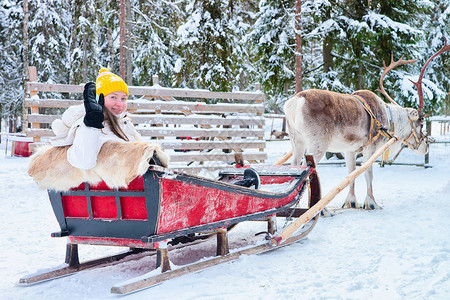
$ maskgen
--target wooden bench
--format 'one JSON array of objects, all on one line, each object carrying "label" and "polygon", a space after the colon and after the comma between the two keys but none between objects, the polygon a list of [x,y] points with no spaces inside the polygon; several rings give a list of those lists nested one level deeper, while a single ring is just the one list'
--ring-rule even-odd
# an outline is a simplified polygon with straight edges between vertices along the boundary
[{"label": "wooden bench", "polygon": [[[139,133],[146,139],[157,139],[161,146],[171,157],[171,168],[196,173],[202,170],[215,170],[233,162],[235,158],[235,153],[242,153],[242,158],[252,163],[263,162],[267,157],[264,135],[265,120],[263,116],[265,95],[260,90],[257,84],[255,92],[214,92],[203,90],[168,88],[161,87],[158,83],[158,76],[153,76],[153,86],[147,87],[129,86],[130,99],[128,103],[129,114]],[[41,142],[41,138],[50,138],[54,136],[50,126],[54,119],[60,118],[63,111],[70,106],[82,104],[82,93],[85,85],[47,84],[33,81],[26,84],[27,91],[30,97],[25,99],[24,104],[31,111],[26,113],[24,120],[32,125],[26,131],[26,135],[33,138],[36,143]],[[58,93],[62,94],[63,99],[46,98],[48,93]],[[31,81],[35,72],[31,68],[30,77]]]}]

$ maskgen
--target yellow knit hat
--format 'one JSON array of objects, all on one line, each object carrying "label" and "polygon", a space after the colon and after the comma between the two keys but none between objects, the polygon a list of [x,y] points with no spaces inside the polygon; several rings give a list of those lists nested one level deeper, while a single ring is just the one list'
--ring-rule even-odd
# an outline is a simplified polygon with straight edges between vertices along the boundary
[{"label": "yellow knit hat", "polygon": [[99,72],[96,82],[96,91],[97,95],[103,94],[105,96],[112,92],[121,91],[126,93],[128,98],[129,94],[127,85],[122,78],[114,74],[107,69],[102,67]]}]

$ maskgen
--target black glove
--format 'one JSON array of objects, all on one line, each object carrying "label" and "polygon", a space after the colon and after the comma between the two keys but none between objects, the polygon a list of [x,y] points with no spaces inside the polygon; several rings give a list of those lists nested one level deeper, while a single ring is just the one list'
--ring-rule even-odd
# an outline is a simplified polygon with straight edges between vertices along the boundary
[{"label": "black glove", "polygon": [[94,82],[90,82],[85,85],[83,94],[85,110],[86,112],[84,119],[84,124],[87,126],[96,128],[100,129],[104,127],[102,123],[103,123],[104,119],[103,109],[104,103],[104,95],[100,93],[98,104],[96,100],[96,85]]}]

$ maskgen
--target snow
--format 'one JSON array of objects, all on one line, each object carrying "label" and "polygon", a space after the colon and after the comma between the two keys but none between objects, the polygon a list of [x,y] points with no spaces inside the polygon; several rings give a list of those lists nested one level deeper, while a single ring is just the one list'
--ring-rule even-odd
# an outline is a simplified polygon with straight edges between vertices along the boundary
[{"label": "snow", "polygon": [[[431,81],[426,79],[422,79],[422,86],[424,97],[431,100],[433,99],[435,95],[440,98],[445,98],[446,93],[440,89],[435,83]],[[414,95],[414,99],[415,97],[418,104],[419,101],[417,96],[417,91],[413,82],[417,82],[419,79],[419,74],[414,76],[406,76],[401,79],[401,86],[402,94],[406,96],[410,94]]]},{"label": "snow", "polygon": [[175,73],[180,73],[183,65],[183,62],[181,58],[178,58],[175,63],[174,70]]},{"label": "snow", "polygon": [[376,12],[369,12],[367,16],[365,18],[367,21],[369,23],[374,27],[378,26],[391,29],[397,32],[408,34],[409,33],[422,34],[422,32],[413,28],[412,27],[402,23],[396,22],[384,15],[375,13]]},{"label": "snow", "polygon": [[[374,166],[374,179],[375,199],[383,209],[374,211],[336,209],[335,217],[321,218],[308,237],[297,243],[260,255],[243,256],[238,260],[174,279],[154,287],[123,297],[123,299],[250,299],[450,299],[450,219],[448,215],[450,208],[450,144],[432,144],[430,151],[430,168],[407,166]],[[5,141],[0,146],[1,219],[0,244],[0,299],[94,299],[117,298],[109,292],[112,286],[151,272],[155,266],[155,256],[134,260],[128,259],[123,263],[85,271],[69,276],[27,287],[17,287],[18,279],[42,269],[55,267],[64,263],[66,238],[51,238],[50,233],[60,230],[53,214],[46,191],[40,190],[27,174],[28,158],[12,158],[5,154]],[[215,254],[215,238],[205,243],[170,252],[172,265],[178,267]],[[232,248],[245,246],[247,238],[257,241],[260,237],[251,237],[254,233],[266,230],[264,222],[247,222],[239,225],[228,234]],[[324,195],[346,175],[346,167],[320,164],[317,168]],[[80,245],[79,250],[82,261],[122,252],[125,248]],[[290,149],[289,141],[267,142],[270,163],[274,162]],[[423,163],[423,159],[405,150],[398,158],[399,162]],[[359,202],[363,202],[365,195],[364,177],[360,176],[356,184],[356,191]],[[339,208],[347,195],[344,190],[328,207]],[[448,136],[439,136],[439,126],[434,125],[433,137],[448,140]],[[277,226],[283,226],[285,222],[281,218]]]}]

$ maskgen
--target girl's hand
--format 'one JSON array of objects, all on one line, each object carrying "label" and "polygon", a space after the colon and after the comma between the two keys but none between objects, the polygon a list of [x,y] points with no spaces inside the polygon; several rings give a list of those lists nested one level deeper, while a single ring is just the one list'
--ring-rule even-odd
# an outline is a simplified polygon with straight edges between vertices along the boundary
[{"label": "girl's hand", "polygon": [[104,103],[104,95],[100,93],[98,104],[96,100],[96,86],[94,82],[90,82],[85,85],[83,94],[85,110],[86,112],[84,119],[84,124],[89,127],[92,127],[100,129],[104,127],[102,123],[103,123],[104,119],[103,109]]}]

